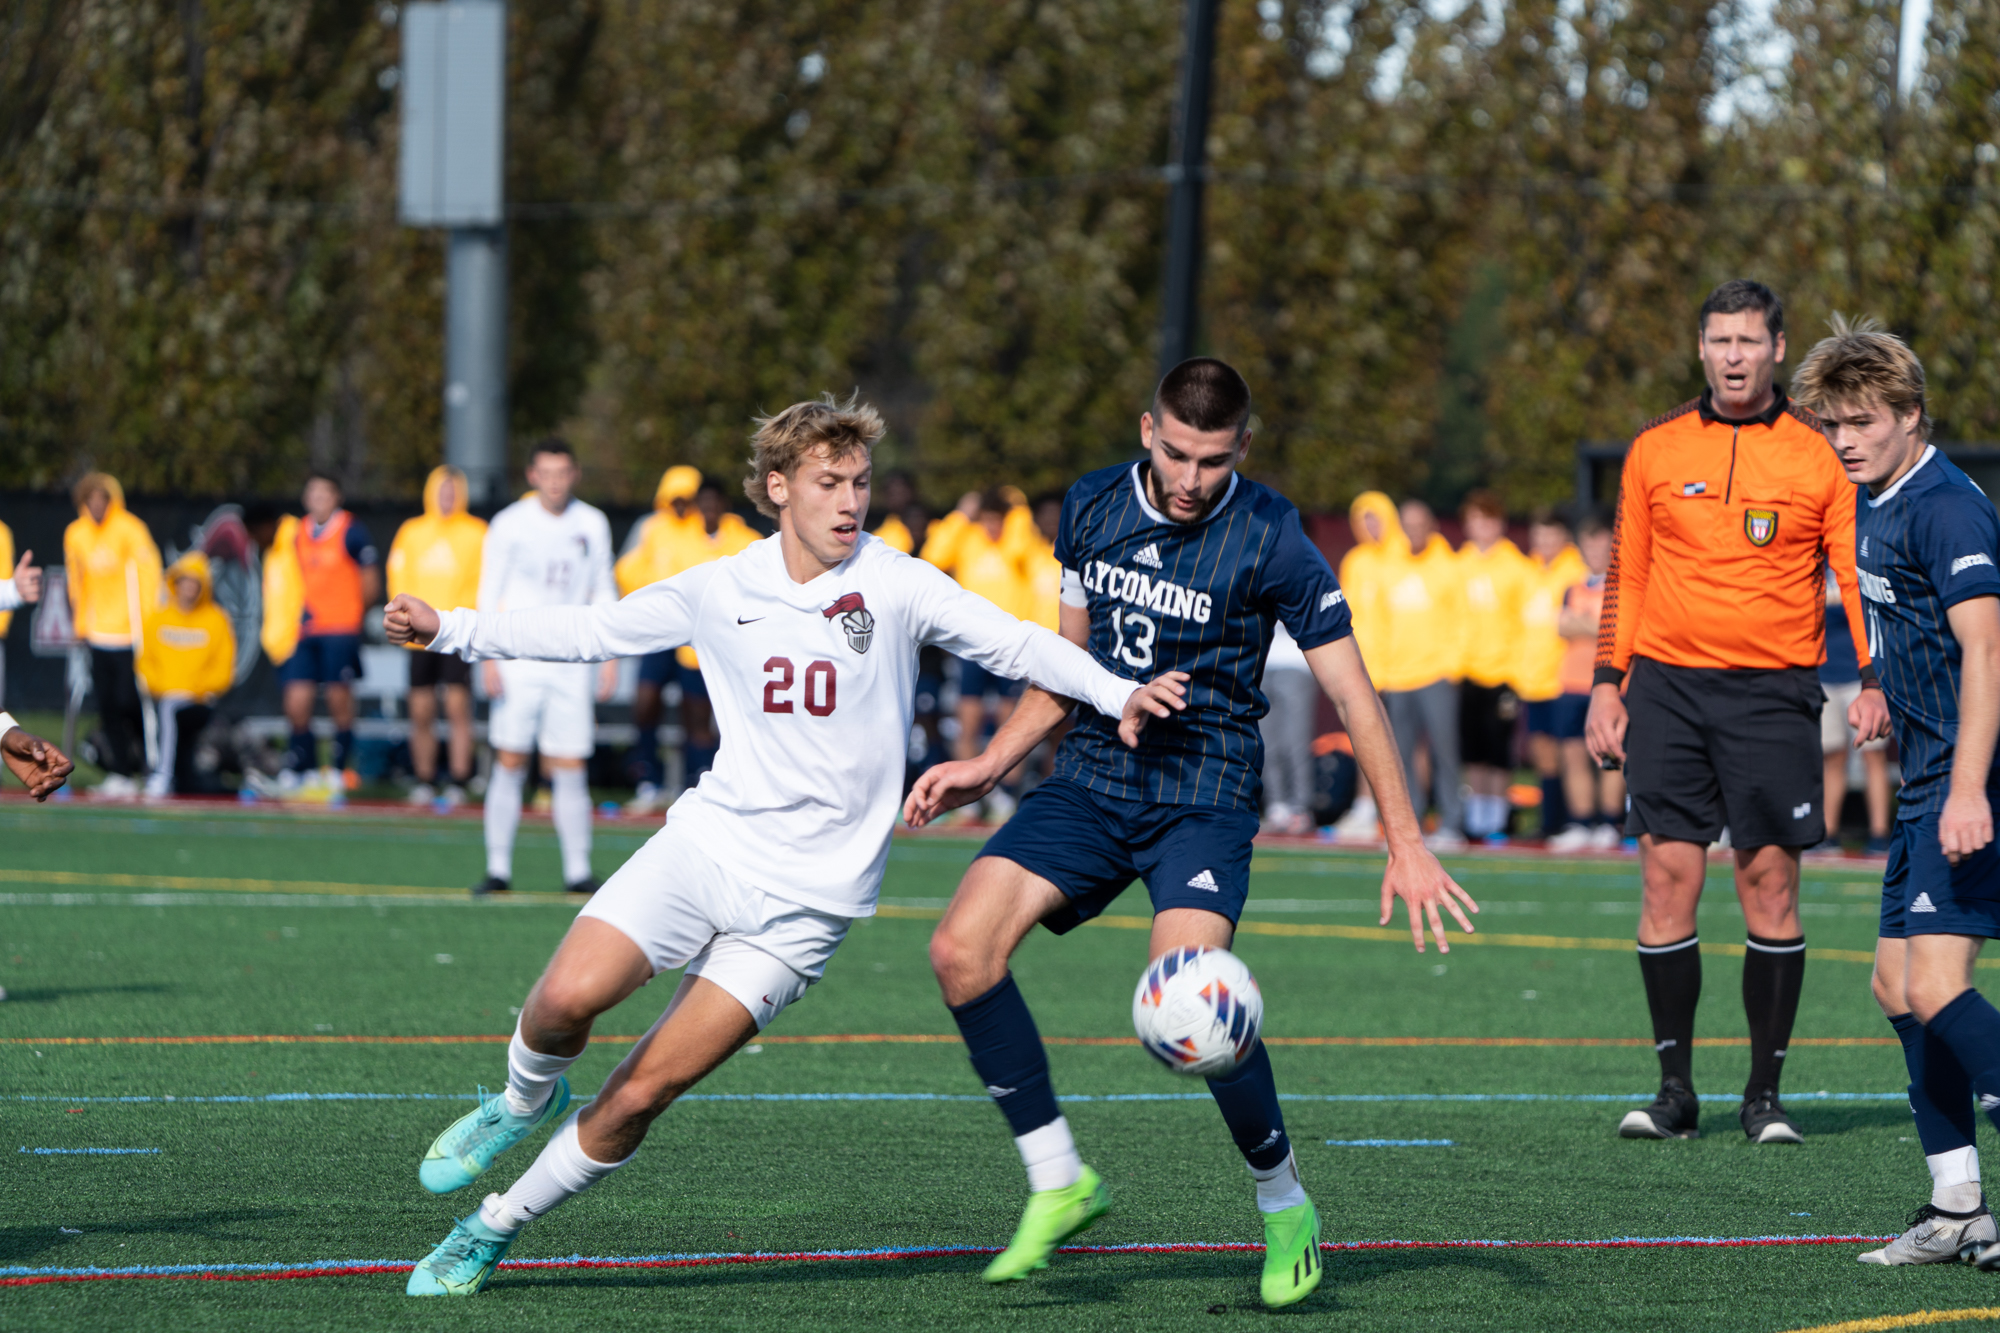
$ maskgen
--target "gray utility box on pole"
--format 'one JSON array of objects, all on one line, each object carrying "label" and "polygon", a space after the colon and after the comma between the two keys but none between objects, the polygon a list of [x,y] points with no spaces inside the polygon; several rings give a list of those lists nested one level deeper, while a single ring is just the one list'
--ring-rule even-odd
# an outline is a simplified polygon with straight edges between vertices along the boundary
[{"label": "gray utility box on pole", "polygon": [[472,504],[496,504],[503,494],[506,468],[507,260],[504,214],[504,142],[507,9],[504,0],[449,0],[445,3],[412,3],[403,8],[401,159],[399,165],[399,216],[406,225],[448,228],[444,412],[446,461],[467,473]]}]

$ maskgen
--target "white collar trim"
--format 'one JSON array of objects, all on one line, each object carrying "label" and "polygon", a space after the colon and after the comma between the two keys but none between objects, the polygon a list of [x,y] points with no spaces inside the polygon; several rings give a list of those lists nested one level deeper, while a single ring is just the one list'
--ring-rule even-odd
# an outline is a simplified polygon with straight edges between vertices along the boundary
[{"label": "white collar trim", "polygon": [[1240,475],[1232,472],[1228,488],[1221,500],[1202,519],[1191,525],[1181,524],[1158,511],[1151,503],[1144,486],[1140,463],[1133,463],[1130,476],[1138,502],[1149,519],[1156,523],[1167,524],[1177,527],[1200,526],[1211,520],[1229,505],[1237,489]]},{"label": "white collar trim", "polygon": [[1894,483],[1880,494],[1869,498],[1868,503],[1871,508],[1877,508],[1891,499],[1927,464],[1936,452],[1935,446],[1927,444],[1924,452],[1916,463]]}]

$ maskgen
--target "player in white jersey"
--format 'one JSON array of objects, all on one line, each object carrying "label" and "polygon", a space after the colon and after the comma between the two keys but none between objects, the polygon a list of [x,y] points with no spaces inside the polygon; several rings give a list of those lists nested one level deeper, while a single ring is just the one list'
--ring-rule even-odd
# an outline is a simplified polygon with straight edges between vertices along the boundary
[{"label": "player in white jersey", "polygon": [[1007,678],[1024,678],[1120,720],[1121,739],[1135,746],[1144,720],[1183,706],[1183,675],[1136,687],[1044,628],[1016,620],[931,567],[864,534],[871,450],[884,428],[873,408],[826,399],[797,404],[761,423],[746,492],[778,522],[779,535],[639,590],[612,606],[556,606],[533,612],[437,611],[401,596],[387,610],[388,637],[474,658],[598,661],[693,645],[707,672],[723,743],[713,768],[670,810],[666,824],[586,905],[526,1002],[509,1051],[507,1088],[443,1132],[419,1168],[423,1185],[439,1194],[470,1184],[506,1148],[562,1116],[570,1097],[564,1073],[584,1052],[593,1020],[665,970],[687,968],[663,1016],[612,1073],[588,1109],[565,1120],[530,1169],[504,1194],[490,1194],[411,1275],[410,1295],[472,1295],[483,1287],[522,1226],[630,1160],[653,1119],[806,991],[855,919],[872,915],[901,796],[904,745],[911,728],[918,649],[931,643]]},{"label": "player in white jersey", "polygon": [[[488,873],[474,895],[507,891],[511,885],[513,844],[520,818],[529,754],[537,750],[552,791],[552,814],[561,851],[565,889],[586,894],[596,890],[590,864],[592,811],[584,766],[594,750],[595,702],[609,697],[616,681],[616,662],[605,661],[597,670],[594,691],[591,666],[580,661],[485,661],[484,684],[490,701],[489,737],[495,757],[483,806]],[[526,474],[534,492],[496,513],[485,537],[478,600],[480,612],[532,611],[550,607],[608,605],[616,600],[609,525],[601,510],[572,497],[579,470],[569,444],[554,436],[535,445]]]}]

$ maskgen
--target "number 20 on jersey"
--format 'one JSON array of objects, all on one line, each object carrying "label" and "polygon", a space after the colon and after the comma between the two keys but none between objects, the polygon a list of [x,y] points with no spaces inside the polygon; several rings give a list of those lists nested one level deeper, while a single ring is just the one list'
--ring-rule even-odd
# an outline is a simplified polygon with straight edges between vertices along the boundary
[{"label": "number 20 on jersey", "polygon": [[795,665],[789,658],[772,656],[762,665],[766,678],[763,694],[763,711],[768,714],[790,714],[795,712],[795,700],[790,696],[796,683],[800,688],[797,701],[810,716],[825,717],[835,710],[837,702],[837,673],[834,663],[824,659],[812,661],[806,667],[800,680]]}]

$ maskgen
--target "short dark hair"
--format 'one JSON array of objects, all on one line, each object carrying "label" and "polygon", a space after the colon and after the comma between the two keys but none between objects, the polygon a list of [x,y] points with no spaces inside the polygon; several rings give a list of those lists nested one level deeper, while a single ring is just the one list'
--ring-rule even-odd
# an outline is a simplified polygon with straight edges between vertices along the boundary
[{"label": "short dark hair", "polygon": [[323,482],[331,486],[338,492],[344,494],[344,489],[337,478],[326,472],[316,469],[308,472],[305,484],[308,486],[315,482]]},{"label": "short dark hair", "polygon": [[1462,503],[1462,515],[1468,517],[1474,513],[1478,513],[1504,521],[1506,517],[1506,508],[1495,491],[1480,487],[1467,495]]},{"label": "short dark hair", "polygon": [[1011,500],[1002,486],[993,486],[981,492],[978,501],[978,511],[980,515],[991,514],[1006,516],[1012,509]]},{"label": "short dark hair", "polygon": [[697,497],[703,494],[712,493],[724,498],[726,508],[727,498],[727,492],[724,486],[718,481],[705,475],[698,485],[696,493]]},{"label": "short dark hair", "polygon": [[1705,332],[1707,318],[1712,314],[1730,314],[1753,310],[1763,313],[1768,332],[1773,339],[1784,331],[1784,312],[1782,302],[1775,292],[1763,284],[1750,279],[1732,279],[1716,287],[1703,302],[1699,312],[1698,329]]},{"label": "short dark hair", "polygon": [[1570,522],[1562,510],[1554,506],[1544,504],[1537,506],[1531,511],[1530,522],[1531,526],[1548,526],[1561,528],[1566,531],[1570,530]]},{"label": "short dark hair", "polygon": [[1577,525],[1576,530],[1578,538],[1589,537],[1601,533],[1608,533],[1613,530],[1611,524],[1601,512],[1591,509],[1582,516]]},{"label": "short dark hair", "polygon": [[1247,382],[1233,367],[1215,358],[1199,357],[1185,360],[1171,369],[1158,383],[1153,403],[1155,418],[1167,413],[1197,430],[1207,432],[1234,429],[1240,435],[1250,419],[1252,400]]},{"label": "short dark hair", "polygon": [[575,452],[569,443],[561,436],[551,435],[542,438],[536,442],[530,451],[529,462],[531,467],[536,456],[550,454],[565,456],[574,464],[576,460]]}]

